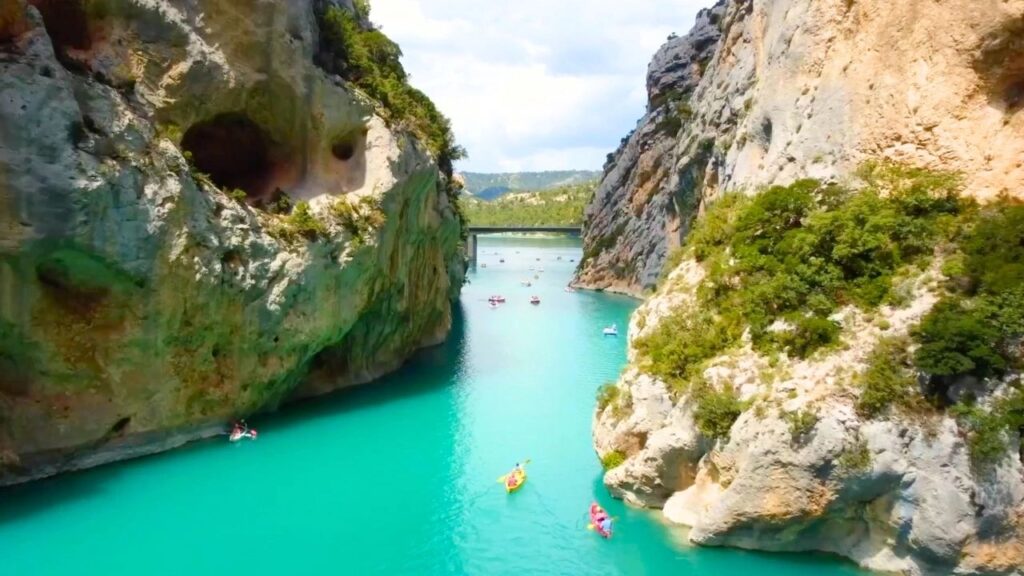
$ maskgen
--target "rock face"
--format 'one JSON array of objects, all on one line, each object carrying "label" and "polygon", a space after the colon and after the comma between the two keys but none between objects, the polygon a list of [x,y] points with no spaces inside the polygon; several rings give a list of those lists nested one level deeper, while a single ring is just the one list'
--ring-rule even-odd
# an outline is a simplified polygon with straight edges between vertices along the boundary
[{"label": "rock face", "polygon": [[[613,495],[638,506],[662,508],[666,520],[691,527],[689,539],[699,544],[779,551],[820,550],[840,554],[872,570],[910,574],[1021,574],[1024,569],[1024,466],[1015,450],[984,472],[972,466],[965,437],[952,417],[939,413],[864,418],[854,409],[858,390],[850,384],[863,369],[872,346],[882,337],[902,336],[936,303],[932,284],[924,277],[918,281],[912,301],[903,308],[883,310],[888,322],[882,329],[851,308],[842,312],[843,344],[840,350],[803,360],[782,358],[773,365],[748,346],[712,361],[702,375],[712,386],[732,385],[750,406],[733,424],[728,439],[705,438],[695,421],[696,398],[692,394],[674,395],[667,384],[633,366],[618,381],[618,400],[595,413],[594,446],[601,456],[615,451],[627,456],[623,464],[607,472],[604,482]],[[697,263],[689,259],[667,279],[669,284],[635,313],[630,329],[633,339],[655,328],[669,309],[692,302],[702,276]],[[795,434],[786,416],[806,409],[818,415],[810,432]]]},{"label": "rock face", "polygon": [[[728,0],[701,14],[689,37],[670,39],[650,64],[648,113],[606,165],[604,179],[585,217],[585,257],[576,276],[579,286],[653,296],[635,313],[630,327],[631,347],[677,309],[698,306],[707,272],[691,252],[680,252],[681,262],[662,274],[666,254],[680,245],[706,206],[727,190],[753,194],[763,187],[808,178],[850,184],[858,167],[873,159],[961,173],[966,193],[984,202],[1001,195],[1024,197],[1024,97],[1023,2],[835,0]],[[869,569],[909,574],[1024,574],[1024,468],[1019,451],[1011,450],[984,469],[972,461],[967,433],[950,411],[895,412],[870,418],[855,410],[871,352],[883,338],[905,338],[944,294],[939,263],[907,281],[906,302],[868,314],[847,306],[832,318],[841,328],[841,344],[804,359],[755,352],[748,331],[738,347],[700,364],[697,377],[709,390],[735,389],[740,413],[726,436],[711,438],[700,431],[697,393],[670,385],[647,372],[637,349],[631,348],[631,363],[594,416],[593,446],[606,463],[618,464],[603,479],[612,494],[635,505],[662,509],[666,520],[691,527],[689,537],[694,543],[782,551],[820,550],[842,555]],[[979,405],[990,406],[1022,385],[1017,372],[980,388]],[[805,412],[815,415],[803,431],[793,423]],[[1020,432],[1006,431],[1007,446],[1020,446]]]},{"label": "rock face", "polygon": [[606,165],[604,179],[587,214],[584,238],[586,254],[576,277],[579,286],[639,294],[653,289],[667,253],[679,245],[703,203],[723,190],[750,190],[807,177],[826,179],[844,176],[869,159],[888,159],[924,167],[963,171],[971,193],[980,199],[1024,194],[1024,113],[1024,49],[1019,40],[1024,24],[1024,2],[957,0],[939,3],[921,0],[894,3],[881,0],[730,0],[700,14],[695,29],[686,37],[670,40],[653,59],[649,73],[650,110]]},{"label": "rock face", "polygon": [[[171,447],[191,439],[220,432],[226,420],[274,408],[291,398],[318,394],[370,380],[399,366],[415,349],[443,341],[452,323],[451,304],[462,283],[461,225],[434,160],[414,138],[390,127],[375,112],[374,103],[313,64],[319,47],[317,16],[325,2],[248,0],[117,0],[74,2],[5,0],[0,8],[0,485]],[[253,206],[277,206],[282,194],[310,203],[308,218],[274,215]]]}]

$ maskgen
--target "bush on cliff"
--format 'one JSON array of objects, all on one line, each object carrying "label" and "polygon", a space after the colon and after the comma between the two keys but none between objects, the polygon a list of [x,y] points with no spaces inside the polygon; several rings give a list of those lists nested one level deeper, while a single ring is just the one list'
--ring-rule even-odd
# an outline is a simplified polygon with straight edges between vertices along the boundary
[{"label": "bush on cliff", "polygon": [[610,382],[603,385],[598,389],[597,396],[597,410],[602,411],[618,399],[622,390],[614,382]]},{"label": "bush on cliff", "polygon": [[692,394],[696,400],[695,421],[700,432],[711,439],[727,438],[733,425],[746,408],[745,404],[740,400],[735,390],[729,385],[719,390],[705,383],[701,383],[693,387]]},{"label": "bush on cliff", "polygon": [[[868,311],[895,298],[892,279],[908,266],[921,266],[933,255],[936,244],[948,238],[959,216],[971,206],[957,197],[960,182],[954,175],[924,171],[887,164],[870,164],[861,171],[867,186],[858,192],[810,180],[770,188],[755,196],[729,195],[717,201],[697,223],[686,242],[686,249],[705,266],[707,275],[698,290],[697,312],[678,310],[636,343],[648,370],[672,382],[686,381],[701,371],[703,363],[738,344],[743,333],[748,330],[755,349],[766,353],[781,351],[803,358],[836,341],[840,328],[828,317],[841,307],[850,303]],[[784,319],[792,328],[779,331],[772,325]]]},{"label": "bush on cliff", "polygon": [[1020,365],[1021,341],[1024,336],[1024,205],[1003,199],[976,212],[966,223],[959,241],[960,253],[944,270],[950,276],[949,287],[951,293],[928,314],[913,334],[920,345],[915,358],[918,368],[932,376],[932,385],[942,392],[949,383],[959,377],[969,375],[984,378],[1000,374],[1008,368]]},{"label": "bush on cliff", "polygon": [[960,403],[951,409],[952,414],[957,417],[962,426],[967,430],[969,447],[973,463],[978,467],[986,467],[997,462],[1007,454],[1010,448],[1009,439],[1015,435],[1020,445],[1015,448],[1024,451],[1024,444],[1021,440],[1021,436],[1024,432],[1024,390],[1019,383],[1008,395],[997,399],[987,408],[982,407],[973,402]]},{"label": "bush on cliff", "polygon": [[[416,134],[434,155],[446,176],[451,177],[453,163],[465,156],[465,150],[456,144],[449,120],[441,113],[426,95],[409,84],[407,75],[400,61],[402,50],[379,30],[363,28],[353,14],[339,7],[329,7],[324,15],[322,32],[324,41],[338,57],[342,75],[384,106],[391,119]],[[369,4],[364,0],[359,3],[358,10],[365,18],[369,12]]]},{"label": "bush on cliff", "polygon": [[601,460],[602,465],[605,470],[611,470],[620,466],[626,461],[626,455],[619,451],[612,451],[602,457]]},{"label": "bush on cliff", "polygon": [[891,406],[905,406],[912,401],[916,392],[916,373],[910,360],[908,349],[911,343],[906,339],[884,338],[878,342],[868,359],[868,368],[860,377],[861,392],[856,406],[859,413],[870,418],[883,414]]}]

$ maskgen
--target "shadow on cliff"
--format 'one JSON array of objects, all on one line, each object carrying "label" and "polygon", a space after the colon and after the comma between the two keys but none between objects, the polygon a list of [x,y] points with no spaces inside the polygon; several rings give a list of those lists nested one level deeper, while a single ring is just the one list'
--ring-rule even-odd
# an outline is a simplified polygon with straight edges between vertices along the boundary
[{"label": "shadow on cliff", "polygon": [[279,412],[261,417],[258,423],[266,428],[279,428],[306,423],[312,419],[335,416],[348,411],[358,411],[380,404],[423,395],[454,384],[458,378],[460,366],[466,352],[466,328],[465,315],[460,302],[453,305],[453,320],[452,329],[446,341],[440,345],[420,350],[397,371],[371,383],[344,389],[326,395],[301,400],[283,407]]},{"label": "shadow on cliff", "polygon": [[[303,425],[313,419],[333,417],[341,413],[365,409],[376,405],[426,394],[453,384],[457,380],[460,363],[466,351],[466,333],[465,316],[460,304],[453,307],[453,327],[449,337],[443,344],[420,351],[395,373],[369,384],[339,391],[333,394],[305,400],[284,407],[280,412],[253,419],[254,426],[272,432],[286,427]],[[109,498],[111,491],[105,488],[121,471],[122,467],[138,464],[145,460],[197,452],[223,449],[223,437],[209,440],[194,442],[174,450],[87,470],[65,474],[21,485],[0,488],[0,526],[11,524],[33,516],[56,510],[77,500],[101,497]]]}]

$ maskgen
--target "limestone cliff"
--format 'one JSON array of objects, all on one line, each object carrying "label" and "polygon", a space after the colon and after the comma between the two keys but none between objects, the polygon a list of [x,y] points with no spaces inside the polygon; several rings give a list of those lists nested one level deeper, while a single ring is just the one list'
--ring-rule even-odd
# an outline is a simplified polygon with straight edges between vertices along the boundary
[{"label": "limestone cliff", "polygon": [[452,322],[451,304],[462,284],[461,221],[434,156],[369,97],[325,69],[323,25],[326,10],[354,10],[348,2],[244,0],[3,0],[0,4],[0,485],[170,447],[194,438],[219,433],[230,419],[275,408],[290,398],[318,394],[370,380],[400,365],[415,349],[444,340]]},{"label": "limestone cliff", "polygon": [[649,109],[637,128],[609,158],[601,185],[588,211],[584,236],[586,255],[575,280],[579,286],[639,294],[653,289],[667,254],[681,243],[695,214],[719,191],[753,189],[806,177],[828,179],[843,176],[868,159],[885,158],[931,168],[962,171],[968,178],[968,190],[979,198],[1024,194],[1024,115],[1019,113],[1024,100],[1024,52],[1019,39],[1024,26],[1024,4],[1018,0],[955,0],[951,2],[862,0],[729,0],[701,13],[690,35],[669,40],[651,62],[648,79]]},{"label": "limestone cliff", "polygon": [[[987,309],[969,302],[980,286],[958,269],[965,235],[985,236],[995,219],[946,236],[922,234],[917,258],[898,239],[915,228],[873,228],[908,189],[927,203],[952,200],[934,191],[949,182],[959,196],[979,201],[1005,220],[1022,219],[1024,209],[1010,198],[1024,198],[1022,87],[1024,1],[728,0],[701,14],[690,36],[670,39],[650,65],[648,113],[607,164],[603,181],[585,217],[585,257],[576,276],[580,286],[652,296],[634,315],[630,328],[630,364],[616,385],[601,390],[593,428],[595,450],[609,469],[604,480],[612,494],[638,506],[662,508],[666,520],[688,526],[692,543],[784,551],[824,550],[847,557],[870,569],[910,574],[1024,574],[1024,470],[1020,447],[1024,431],[1023,322],[1005,327],[998,375],[976,376],[957,366],[939,374],[919,369],[924,325],[943,313],[981,316]],[[1015,269],[1024,255],[1024,225],[999,241],[975,241],[979,269],[1005,285],[991,292],[1019,317],[1024,298],[1015,271],[995,266],[997,252],[1012,251],[1006,262]],[[858,216],[833,217],[872,190],[865,167],[880,163],[907,179],[872,196]],[[971,329],[987,330],[983,321],[948,322],[944,354],[971,341]],[[868,411],[871,378],[884,382],[906,407]],[[771,194],[781,202],[759,206],[757,215],[717,208],[751,205]],[[818,207],[795,213],[788,202],[806,193]],[[866,268],[830,266],[856,253]],[[877,297],[869,304],[855,292],[873,282]],[[775,215],[781,232],[757,224]],[[900,361],[877,359],[887,345]],[[755,222],[745,236],[732,236],[746,222]],[[1014,417],[992,416],[1012,403]],[[811,353],[795,348],[820,337]],[[800,184],[804,177],[838,185]],[[907,223],[920,216],[907,204]]]}]

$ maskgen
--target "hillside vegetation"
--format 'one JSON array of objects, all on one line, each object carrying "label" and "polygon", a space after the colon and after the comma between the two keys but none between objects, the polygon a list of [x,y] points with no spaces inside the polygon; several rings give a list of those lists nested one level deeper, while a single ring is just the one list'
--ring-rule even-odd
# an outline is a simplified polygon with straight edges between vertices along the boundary
[{"label": "hillside vegetation", "polygon": [[542,191],[597,180],[601,177],[601,173],[593,171],[546,171],[537,172],[495,173],[496,174],[466,172],[460,174],[464,181],[466,191],[479,199],[486,200],[492,200],[510,192],[535,191]]},{"label": "hillside vegetation", "polygon": [[[889,165],[868,165],[860,174],[868,185],[858,192],[809,180],[771,188],[754,197],[730,194],[712,205],[668,264],[669,270],[685,257],[696,258],[708,273],[697,293],[698,307],[682,306],[634,344],[643,367],[681,392],[695,388],[704,391],[703,374],[710,360],[740,345],[747,334],[755,350],[768,356],[781,353],[801,359],[838,344],[841,328],[832,315],[848,304],[870,313],[883,304],[899,307],[907,297],[900,289],[900,280],[924,273],[937,255],[943,258],[944,291],[939,302],[911,332],[911,342],[880,342],[861,385],[865,388],[857,409],[871,416],[890,408],[907,408],[923,402],[940,409],[950,405],[949,387],[965,377],[980,379],[999,377],[1019,367],[1024,331],[1024,265],[1024,204],[1005,199],[983,206],[958,195],[960,184],[956,176]],[[978,461],[994,460],[1007,449],[1002,432],[1024,428],[1024,391],[1018,389],[1008,398],[982,411],[969,398],[952,408],[968,430],[972,454]],[[741,411],[732,411],[715,432],[727,431]],[[698,404],[703,407],[712,397],[702,392]],[[917,386],[918,375],[924,375],[922,388]]]},{"label": "hillside vegetation", "polygon": [[582,225],[584,207],[593,195],[597,182],[570,185],[539,192],[513,193],[492,201],[486,201],[470,198],[461,200],[469,225],[486,226],[578,226]]}]

